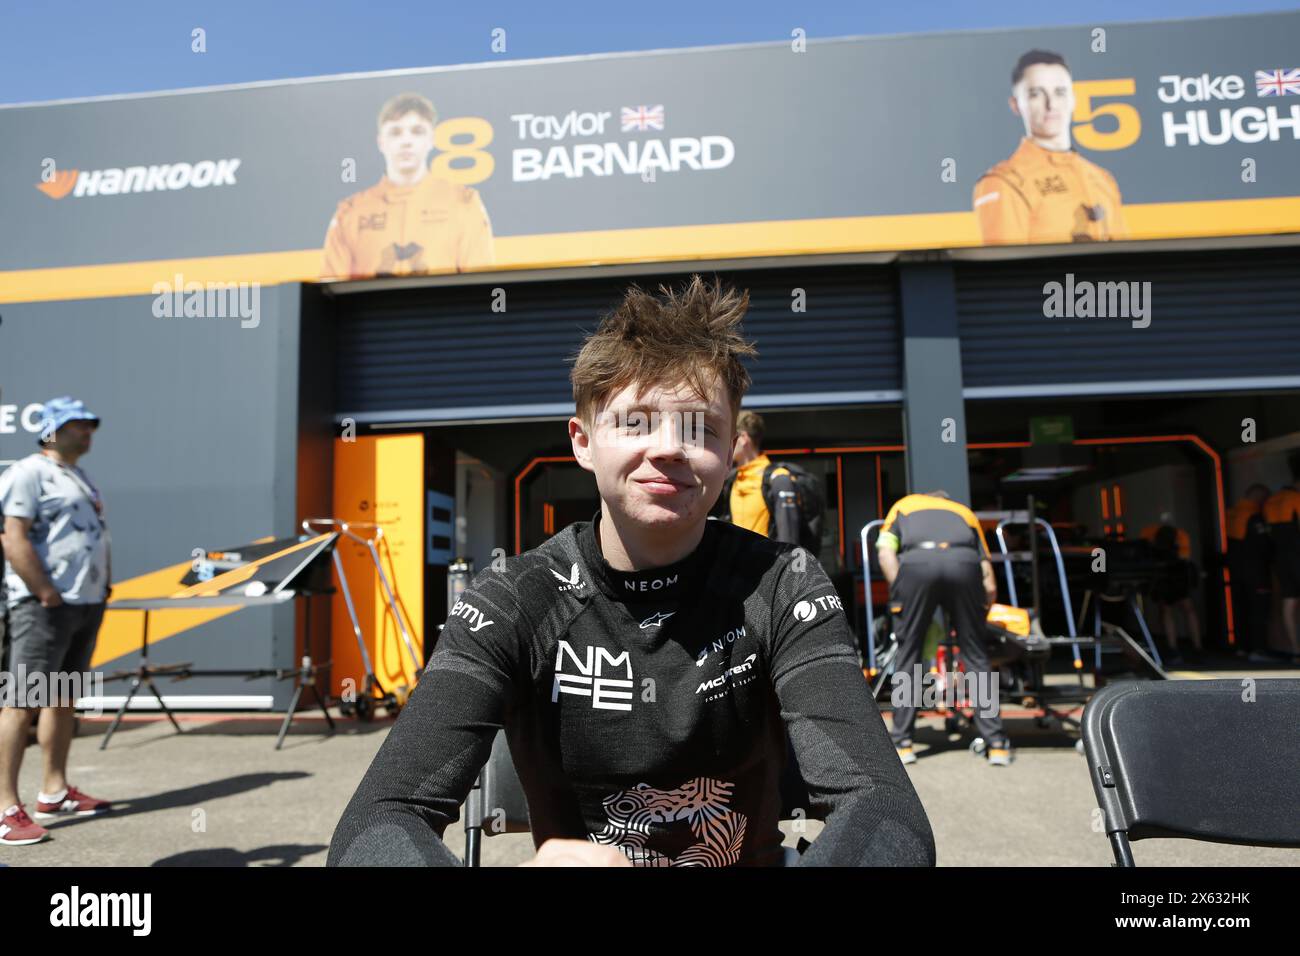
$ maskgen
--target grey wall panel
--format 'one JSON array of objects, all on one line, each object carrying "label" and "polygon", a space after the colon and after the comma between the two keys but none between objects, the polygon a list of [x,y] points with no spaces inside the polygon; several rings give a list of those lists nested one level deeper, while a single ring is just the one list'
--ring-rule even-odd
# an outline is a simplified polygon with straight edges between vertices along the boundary
[{"label": "grey wall panel", "polygon": [[[113,545],[113,575],[118,582],[189,558],[192,548],[236,545],[267,534],[286,535],[294,533],[297,409],[298,287],[262,288],[259,324],[244,328],[238,319],[156,318],[150,296],[0,306],[0,405],[24,406],[67,393],[81,398],[103,419],[91,450],[80,462],[103,492]],[[155,645],[150,656],[163,662],[192,661],[196,667],[221,668],[292,666],[292,608],[236,613]],[[278,705],[288,701],[289,685],[226,679],[162,682],[164,694],[274,694]],[[15,421],[0,431],[0,460],[18,459],[37,449],[36,437]],[[138,654],[131,654],[110,664],[110,669],[133,665]],[[125,683],[105,687],[108,694],[125,693]]]},{"label": "grey wall panel", "polygon": [[[1114,255],[1007,263],[970,263],[957,266],[958,307],[964,384],[967,389],[1022,388],[1032,386],[1219,380],[1227,384],[1244,379],[1275,379],[1300,373],[1300,249],[1253,252],[1167,255]],[[1138,329],[1124,317],[1065,318],[1044,316],[1045,283],[1065,283],[1068,274],[1075,282],[1150,283],[1150,326]]]},{"label": "grey wall panel", "polygon": [[[583,338],[620,299],[629,281],[613,279],[503,284],[505,312],[493,312],[493,287],[453,287],[340,297],[338,358],[339,414],[365,417],[391,411],[521,406],[566,405],[571,401],[567,360],[580,346]],[[860,393],[865,390],[898,392],[902,385],[896,285],[893,271],[855,267],[748,271],[720,274],[721,278],[749,291],[752,298],[744,333],[757,343],[761,357],[750,365],[754,397],[795,393]],[[654,291],[661,282],[681,285],[688,273],[637,279],[640,286]]]}]

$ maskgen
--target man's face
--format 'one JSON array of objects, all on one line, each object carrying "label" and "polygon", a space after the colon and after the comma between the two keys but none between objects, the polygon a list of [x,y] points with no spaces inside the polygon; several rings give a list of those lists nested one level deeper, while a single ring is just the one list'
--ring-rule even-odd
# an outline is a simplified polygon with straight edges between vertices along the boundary
[{"label": "man's face", "polygon": [[75,420],[66,423],[58,429],[54,436],[54,447],[62,454],[84,455],[90,450],[93,433],[96,427],[95,423],[87,420]]},{"label": "man's face", "polygon": [[1074,98],[1071,75],[1066,68],[1058,64],[1046,64],[1038,63],[1026,68],[1020,80],[1014,87],[1011,102],[1012,111],[1024,119],[1026,135],[1042,139],[1053,139],[1068,131],[1074,108]]},{"label": "man's face", "polygon": [[576,417],[570,419],[569,430],[574,452],[580,465],[595,474],[600,497],[611,513],[646,531],[688,530],[707,518],[729,469],[734,442],[731,405],[725,387],[712,388],[705,402],[684,383],[671,388],[654,387],[643,391],[635,383],[610,396],[589,427]]},{"label": "man's face", "polygon": [[732,459],[733,465],[738,467],[757,456],[757,450],[751,437],[747,433],[739,432],[734,447]]},{"label": "man's face", "polygon": [[427,168],[429,155],[433,148],[433,123],[413,110],[381,124],[377,140],[379,150],[383,154],[390,177],[409,179]]}]

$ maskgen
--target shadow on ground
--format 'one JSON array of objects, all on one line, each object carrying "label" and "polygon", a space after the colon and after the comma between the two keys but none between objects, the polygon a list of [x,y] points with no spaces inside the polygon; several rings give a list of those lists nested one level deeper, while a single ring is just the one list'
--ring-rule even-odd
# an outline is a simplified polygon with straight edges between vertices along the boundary
[{"label": "shadow on ground", "polygon": [[245,867],[257,864],[278,867],[291,867],[307,857],[328,849],[327,845],[321,844],[310,845],[286,844],[263,847],[249,851],[242,851],[227,847],[188,851],[159,859],[150,865],[154,867]]},{"label": "shadow on ground", "polygon": [[[210,801],[244,794],[281,781],[296,780],[313,776],[305,771],[288,771],[284,772],[245,774],[131,800],[114,800],[111,814],[116,818],[171,809],[195,807]],[[61,832],[70,827],[95,821],[100,818],[91,816],[71,819],[50,826],[51,833]]]}]

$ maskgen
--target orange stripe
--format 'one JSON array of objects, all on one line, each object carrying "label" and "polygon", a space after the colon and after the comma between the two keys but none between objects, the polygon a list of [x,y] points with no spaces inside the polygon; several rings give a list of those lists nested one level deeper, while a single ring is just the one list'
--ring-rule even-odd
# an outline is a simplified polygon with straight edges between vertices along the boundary
[{"label": "orange stripe", "polygon": [[[974,212],[961,212],[767,221],[496,237],[496,263],[483,271],[557,268],[606,264],[977,247],[983,245]],[[21,270],[2,273],[0,303],[152,294],[156,282],[171,282],[178,271],[187,281],[256,282],[263,284],[317,281],[322,261],[321,248],[286,251]],[[1134,240],[1179,238],[1300,233],[1300,197],[1124,205],[1124,213]]]}]

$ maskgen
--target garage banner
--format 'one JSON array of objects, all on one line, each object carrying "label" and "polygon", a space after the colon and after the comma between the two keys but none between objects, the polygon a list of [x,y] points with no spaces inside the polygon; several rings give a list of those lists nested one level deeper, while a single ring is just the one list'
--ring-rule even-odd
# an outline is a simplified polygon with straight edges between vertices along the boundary
[{"label": "garage banner", "polygon": [[0,109],[0,202],[7,228],[0,232],[0,301],[147,293],[177,281],[274,282],[628,262],[1300,232],[1300,12],[1224,18],[1018,31],[823,40],[802,36],[751,46],[484,64]]}]

